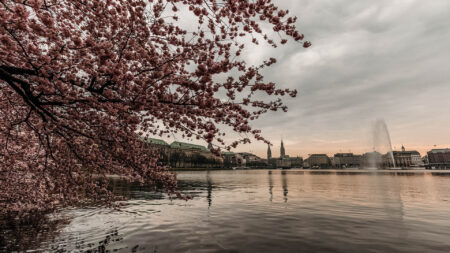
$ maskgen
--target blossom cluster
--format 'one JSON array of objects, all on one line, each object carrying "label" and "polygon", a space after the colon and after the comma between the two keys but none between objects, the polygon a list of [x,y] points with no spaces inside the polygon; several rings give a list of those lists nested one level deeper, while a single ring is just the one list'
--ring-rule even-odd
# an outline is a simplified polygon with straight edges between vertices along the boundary
[{"label": "blossom cluster", "polygon": [[[281,10],[270,0],[245,1],[241,0],[98,0],[94,1],[76,0],[0,0],[0,209],[6,212],[36,209],[52,209],[58,206],[75,204],[88,199],[110,202],[113,198],[107,189],[106,175],[119,174],[133,180],[163,188],[172,193],[176,192],[176,177],[158,164],[158,153],[142,143],[137,136],[180,134],[187,138],[201,139],[216,146],[212,151],[219,154],[221,148],[229,149],[251,140],[247,137],[229,144],[223,141],[224,131],[219,126],[229,126],[232,130],[268,142],[249,123],[268,111],[287,110],[280,97],[285,95],[296,96],[296,90],[278,89],[274,83],[265,82],[260,70],[277,62],[272,57],[258,66],[249,66],[240,56],[247,40],[257,44],[264,41],[275,47],[286,43],[289,39],[303,47],[311,46],[295,28],[296,18],[289,16],[288,10]],[[262,23],[270,24],[280,41],[274,39],[261,28]],[[184,24],[180,17],[188,15],[195,20],[195,24]],[[257,94],[266,94],[264,101],[256,99]]]}]

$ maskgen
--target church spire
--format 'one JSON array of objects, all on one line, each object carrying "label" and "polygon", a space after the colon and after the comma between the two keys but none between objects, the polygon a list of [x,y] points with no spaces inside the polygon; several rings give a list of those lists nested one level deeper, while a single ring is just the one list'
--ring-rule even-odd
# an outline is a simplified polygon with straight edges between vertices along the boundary
[{"label": "church spire", "polygon": [[267,155],[267,160],[269,161],[272,157],[271,149],[270,148],[270,144],[268,144]]},{"label": "church spire", "polygon": [[282,138],[281,141],[280,154],[280,158],[284,158],[286,155],[285,154],[285,150]]}]

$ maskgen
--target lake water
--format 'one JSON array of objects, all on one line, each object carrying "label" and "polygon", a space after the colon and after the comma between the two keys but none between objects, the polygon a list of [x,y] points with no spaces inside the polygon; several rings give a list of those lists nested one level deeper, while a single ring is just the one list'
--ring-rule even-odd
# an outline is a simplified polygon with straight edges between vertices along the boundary
[{"label": "lake water", "polygon": [[120,210],[99,207],[66,209],[55,215],[38,217],[31,222],[6,226],[0,229],[0,251],[61,252],[450,252],[450,172],[424,171],[355,171],[259,170],[219,171],[179,172],[180,187],[183,193],[192,195],[192,200],[170,200],[165,194],[155,193],[137,185],[115,181],[114,190],[118,193],[131,197]]}]

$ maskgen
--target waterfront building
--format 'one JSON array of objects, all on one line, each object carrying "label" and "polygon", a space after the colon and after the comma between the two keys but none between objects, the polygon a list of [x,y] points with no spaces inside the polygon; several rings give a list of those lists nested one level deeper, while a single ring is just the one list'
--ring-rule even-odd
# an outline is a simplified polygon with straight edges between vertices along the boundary
[{"label": "waterfront building", "polygon": [[217,156],[210,151],[207,147],[195,144],[180,142],[176,141],[171,143],[170,145],[166,142],[164,140],[152,138],[142,138],[143,141],[149,145],[149,149],[151,147],[157,148],[160,152],[160,157],[159,162],[163,165],[168,166],[172,168],[218,168],[223,167],[224,161],[222,157]]},{"label": "waterfront building", "polygon": [[366,168],[381,168],[385,167],[385,156],[384,156],[380,153],[376,151],[372,151],[374,152],[368,152],[362,155],[361,162],[361,167]]},{"label": "waterfront building", "polygon": [[289,158],[289,159],[291,163],[291,168],[302,168],[303,166],[303,158],[299,156],[295,157],[293,157]]},{"label": "waterfront building", "polygon": [[276,158],[272,157],[272,154],[270,146],[268,146],[267,153],[267,159],[263,159],[254,154],[247,152],[241,152],[237,153],[231,152],[222,152],[221,156],[214,155],[211,151],[213,147],[210,142],[207,147],[195,144],[175,141],[170,144],[161,139],[149,138],[141,138],[141,140],[148,144],[150,148],[156,148],[160,150],[160,157],[159,162],[164,165],[174,168],[219,168],[223,167],[227,168],[238,167],[254,167],[291,168],[299,168],[303,167],[303,158],[298,156],[296,157],[289,157],[286,153],[283,141],[281,141],[280,153],[280,157]]},{"label": "waterfront building", "polygon": [[329,168],[331,165],[331,161],[329,157],[325,154],[312,154],[308,157],[307,161],[308,160],[306,164],[310,168],[321,168],[319,169]]},{"label": "waterfront building", "polygon": [[361,165],[362,156],[360,155],[356,155],[352,153],[338,153],[334,155],[333,159],[334,167],[339,168],[351,168],[360,167]]},{"label": "waterfront building", "polygon": [[292,168],[302,168],[303,166],[303,158],[298,156],[296,157],[291,157],[288,155],[286,155],[286,151],[284,145],[283,140],[281,140],[280,153],[280,157],[276,159],[272,159],[271,165],[272,165],[278,168],[285,168],[283,169]]},{"label": "waterfront building", "polygon": [[207,147],[200,145],[195,144],[187,143],[176,141],[175,141],[171,143],[170,146],[173,149],[191,150],[193,150],[201,151],[206,152],[210,150]]},{"label": "waterfront building", "polygon": [[142,138],[143,141],[152,145],[162,147],[168,147],[169,145],[168,143],[163,140],[159,139],[151,138]]},{"label": "waterfront building", "polygon": [[425,166],[429,164],[428,155],[426,155],[422,157],[422,161]]},{"label": "waterfront building", "polygon": [[222,154],[224,161],[224,167],[226,168],[239,167],[246,166],[246,160],[239,153],[229,152],[222,152]]},{"label": "waterfront building", "polygon": [[450,168],[450,148],[445,148],[447,149],[432,149],[431,151],[427,152],[428,159],[428,163],[426,166],[427,169],[446,169]]},{"label": "waterfront building", "polygon": [[241,153],[237,153],[239,154],[245,159],[247,163],[252,162],[261,161],[261,158],[254,154],[246,152],[239,152]]},{"label": "waterfront building", "polygon": [[291,160],[291,168],[303,168],[303,157],[299,156],[295,157],[292,157],[288,159]]},{"label": "waterfront building", "polygon": [[330,161],[331,167],[335,168],[336,166],[334,157],[330,157]]},{"label": "waterfront building", "polygon": [[207,147],[200,145],[175,141],[170,144],[171,149],[169,153],[169,163],[172,168],[218,168],[223,167],[223,158],[220,157],[212,153]]},{"label": "waterfront building", "polygon": [[265,161],[256,155],[251,153],[245,152],[240,152],[239,155],[241,155],[245,161],[247,167],[264,167],[268,164]]},{"label": "waterfront building", "polygon": [[414,166],[423,166],[424,164],[423,160],[419,152],[417,151],[413,151],[411,155],[411,159],[413,167]]},{"label": "waterfront building", "polygon": [[151,138],[141,138],[141,139],[147,146],[147,148],[155,148],[159,150],[160,152],[159,162],[163,164],[164,165],[168,165],[169,160],[170,146],[168,143],[163,140],[159,139]]},{"label": "waterfront building", "polygon": [[286,149],[285,149],[283,140],[281,140],[280,151],[280,157],[272,157],[272,152],[270,146],[271,145],[268,145],[267,152],[267,159],[266,163],[269,167],[276,168],[285,168],[283,169],[292,168],[302,168],[303,166],[303,158],[298,156],[296,157],[291,157],[288,155],[286,155]]},{"label": "waterfront building", "polygon": [[288,159],[278,159],[274,162],[276,162],[276,167],[279,168],[288,169],[286,168],[291,168],[292,164],[291,166],[291,161]]},{"label": "waterfront building", "polygon": [[406,151],[393,151],[393,156],[395,161],[395,165],[398,167],[408,167],[412,165],[411,155],[410,153],[406,153]]},{"label": "waterfront building", "polygon": [[422,159],[422,158],[419,152],[414,150],[410,151],[407,151],[403,145],[402,146],[401,151],[393,151],[391,156],[389,152],[384,157],[384,162],[385,166],[389,167],[393,167],[392,161],[392,157],[393,156],[395,163],[395,167],[400,167],[423,166],[424,165]]}]

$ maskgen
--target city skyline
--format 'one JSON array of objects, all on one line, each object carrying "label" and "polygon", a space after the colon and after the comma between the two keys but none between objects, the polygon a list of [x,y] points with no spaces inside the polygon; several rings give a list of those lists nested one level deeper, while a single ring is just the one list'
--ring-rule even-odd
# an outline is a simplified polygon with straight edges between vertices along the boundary
[{"label": "city skyline", "polygon": [[[444,169],[449,168],[450,148],[428,150],[424,157],[416,150],[408,149],[402,145],[400,150],[393,150],[389,147],[385,147],[383,143],[371,151],[362,153],[342,152],[332,154],[316,153],[309,154],[304,157],[286,155],[286,151],[283,140],[281,140],[279,150],[279,156],[273,155],[271,146],[267,145],[267,152],[265,157],[256,155],[249,152],[223,152],[220,157],[210,151],[213,148],[210,143],[207,147],[190,143],[175,141],[170,144],[164,140],[152,138],[144,138],[141,140],[161,151],[161,163],[167,165],[172,169],[181,168],[223,168],[247,168],[274,168],[286,169],[297,168],[328,169],[331,168],[341,169],[348,168],[380,168],[384,169],[388,168],[392,169],[418,167],[424,167],[427,169]],[[382,132],[377,132],[375,136],[378,136],[377,143],[383,142]],[[387,148],[383,152],[382,147]]]},{"label": "city skyline", "polygon": [[[269,154],[267,149],[269,148],[271,158],[290,157],[301,157],[306,158],[312,154],[325,154],[330,157],[332,157],[336,154],[343,153],[351,153],[360,155],[374,151],[376,151],[382,154],[388,153],[380,150],[373,147],[365,149],[357,150],[347,149],[343,148],[335,151],[326,151],[318,149],[319,150],[310,150],[304,153],[300,154],[294,151],[290,151],[290,146],[286,144],[286,140],[281,139],[278,143],[271,141],[271,145],[266,145],[262,142],[259,142],[251,144],[252,148],[245,150],[241,148],[232,149],[231,152],[238,153],[250,153],[258,156],[263,159],[267,158]],[[435,149],[448,149],[449,147],[444,145],[440,146],[437,145],[420,147],[416,146],[409,146],[402,144],[398,146],[394,145],[392,147],[392,151],[400,151],[404,149],[407,151],[418,151],[422,157],[426,155],[430,150]],[[187,144],[194,144],[199,145],[205,148],[210,148],[210,145],[203,145],[199,142],[191,141],[182,141],[177,139],[169,138],[161,138],[155,137],[154,139],[164,140],[167,144],[175,142],[183,142]],[[264,152],[256,152],[260,150],[264,148]],[[306,147],[305,150],[309,150]],[[225,152],[227,150],[221,150]]]}]

